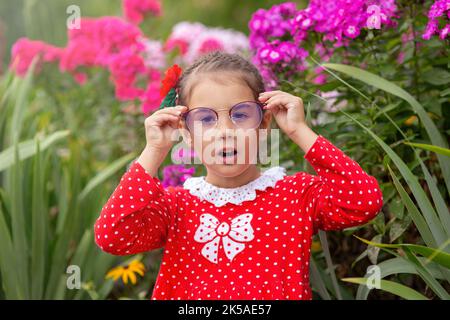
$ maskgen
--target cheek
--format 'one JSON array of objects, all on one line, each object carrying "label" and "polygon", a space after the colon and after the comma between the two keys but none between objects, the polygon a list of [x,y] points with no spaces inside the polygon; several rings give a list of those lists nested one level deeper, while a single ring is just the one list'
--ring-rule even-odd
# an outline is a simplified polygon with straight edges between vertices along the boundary
[{"label": "cheek", "polygon": [[259,146],[259,135],[258,130],[252,130],[240,136],[237,147],[238,151],[245,156],[245,162],[247,163],[251,162],[256,160],[253,160],[257,157]]},{"label": "cheek", "polygon": [[214,141],[205,139],[204,140],[202,136],[192,136],[191,134],[192,143],[191,147],[192,147],[201,161],[202,161],[207,154],[212,155],[212,151],[214,148]]}]

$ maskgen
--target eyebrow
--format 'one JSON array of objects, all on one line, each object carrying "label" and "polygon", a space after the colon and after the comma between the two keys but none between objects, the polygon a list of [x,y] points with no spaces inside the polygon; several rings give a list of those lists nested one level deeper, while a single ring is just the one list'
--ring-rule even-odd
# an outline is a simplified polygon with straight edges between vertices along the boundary
[{"label": "eyebrow", "polygon": [[[247,100],[244,99],[229,105],[228,109],[230,109],[236,105],[243,102],[250,102],[248,101],[259,102],[253,99]],[[198,104],[191,108],[191,110],[194,109],[202,107],[214,108],[216,106],[212,105],[202,105]],[[222,108],[221,108],[219,109],[224,109]]]}]

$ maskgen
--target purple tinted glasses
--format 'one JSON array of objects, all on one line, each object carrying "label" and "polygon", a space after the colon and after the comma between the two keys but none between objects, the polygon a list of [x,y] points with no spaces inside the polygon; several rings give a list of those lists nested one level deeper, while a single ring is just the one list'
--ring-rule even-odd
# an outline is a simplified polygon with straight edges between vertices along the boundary
[{"label": "purple tinted glasses", "polygon": [[[253,129],[259,127],[262,121],[264,111],[262,107],[266,104],[255,101],[244,101],[236,104],[231,108],[229,110],[229,118],[236,127],[243,129]],[[195,122],[199,124],[201,128],[205,130],[210,129],[216,126],[218,121],[218,114],[216,110],[206,107],[198,107],[188,111],[182,115],[182,119],[184,120],[189,131],[193,131]],[[228,109],[219,109],[223,111]]]}]

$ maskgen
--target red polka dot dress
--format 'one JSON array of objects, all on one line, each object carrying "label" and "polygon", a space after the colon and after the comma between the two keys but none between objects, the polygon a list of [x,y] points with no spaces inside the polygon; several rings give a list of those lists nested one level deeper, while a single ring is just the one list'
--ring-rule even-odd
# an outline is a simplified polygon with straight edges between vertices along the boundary
[{"label": "red polka dot dress", "polygon": [[256,180],[237,188],[220,188],[210,184],[202,177],[193,177],[186,180],[183,187],[164,189],[158,179],[149,175],[137,161],[133,162],[108,200],[95,224],[95,241],[102,250],[115,255],[129,255],[164,247],[162,262],[151,299],[248,299],[281,299],[308,300],[312,298],[309,282],[309,262],[312,237],[318,230],[337,230],[368,223],[381,209],[383,201],[378,182],[351,159],[324,137],[320,135],[304,156],[314,168],[317,176],[303,172],[287,175],[283,167],[273,167],[263,172]]}]

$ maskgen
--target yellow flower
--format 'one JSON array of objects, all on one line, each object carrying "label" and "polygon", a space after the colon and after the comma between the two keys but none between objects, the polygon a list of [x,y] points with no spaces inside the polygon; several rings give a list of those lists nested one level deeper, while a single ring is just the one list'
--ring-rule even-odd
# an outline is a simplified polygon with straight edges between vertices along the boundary
[{"label": "yellow flower", "polygon": [[145,269],[143,263],[136,259],[132,261],[127,265],[115,267],[108,272],[105,279],[112,278],[115,282],[121,277],[124,284],[128,284],[128,280],[129,278],[132,284],[136,284],[137,280],[136,274],[143,276]]},{"label": "yellow flower", "polygon": [[411,116],[407,119],[405,120],[404,124],[408,126],[410,126],[414,124],[417,124],[418,119],[417,116],[413,115],[414,116]]},{"label": "yellow flower", "polygon": [[313,252],[317,252],[322,250],[320,241],[313,241],[311,245],[311,249]]}]

